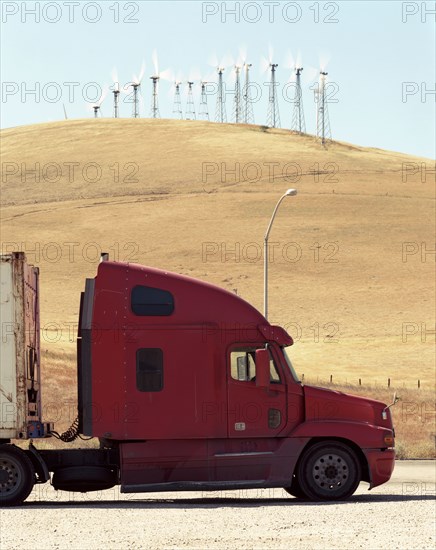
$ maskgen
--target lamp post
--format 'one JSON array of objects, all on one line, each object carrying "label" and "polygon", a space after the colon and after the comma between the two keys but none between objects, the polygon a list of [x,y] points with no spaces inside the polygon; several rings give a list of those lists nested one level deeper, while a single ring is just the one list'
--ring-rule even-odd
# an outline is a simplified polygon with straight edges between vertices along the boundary
[{"label": "lamp post", "polygon": [[265,319],[268,319],[268,240],[270,231],[278,209],[281,203],[285,197],[290,196],[294,196],[298,193],[296,189],[288,189],[281,197],[278,201],[273,212],[271,219],[266,231],[264,238],[264,315]]}]

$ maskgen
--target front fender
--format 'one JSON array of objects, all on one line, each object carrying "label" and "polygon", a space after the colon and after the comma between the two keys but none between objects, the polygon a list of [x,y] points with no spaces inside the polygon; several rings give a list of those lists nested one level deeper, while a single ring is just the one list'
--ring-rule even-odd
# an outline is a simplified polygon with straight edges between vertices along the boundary
[{"label": "front fender", "polygon": [[393,431],[386,428],[369,424],[350,421],[329,421],[325,422],[310,421],[300,424],[292,434],[292,437],[336,439],[343,439],[348,440],[356,445],[361,451],[368,468],[366,477],[363,477],[364,480],[369,481],[371,489],[388,481],[393,471],[395,462],[395,453],[393,449],[387,448],[383,438],[387,435],[393,437]]},{"label": "front fender", "polygon": [[291,437],[297,437],[310,438],[315,437],[320,438],[338,438],[350,440],[354,443],[361,449],[382,449],[388,447],[384,441],[384,436],[392,436],[392,430],[382,427],[360,422],[340,420],[333,420],[329,421],[308,421],[301,424],[292,432]]}]

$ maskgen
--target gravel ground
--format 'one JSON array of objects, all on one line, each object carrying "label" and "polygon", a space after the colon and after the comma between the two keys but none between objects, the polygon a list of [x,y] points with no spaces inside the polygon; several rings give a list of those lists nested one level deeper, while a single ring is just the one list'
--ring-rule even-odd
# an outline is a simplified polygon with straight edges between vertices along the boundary
[{"label": "gravel ground", "polygon": [[114,489],[100,493],[79,494],[56,492],[49,486],[37,487],[22,508],[4,509],[0,511],[0,548],[25,550],[72,549],[153,549],[157,548],[216,549],[256,548],[309,549],[379,549],[434,549],[436,544],[435,529],[435,461],[405,461],[397,463],[393,478],[389,483],[368,493],[367,484],[363,484],[349,501],[330,504],[314,504],[296,500],[280,490],[230,491],[226,493],[165,493],[141,495],[122,495]]}]

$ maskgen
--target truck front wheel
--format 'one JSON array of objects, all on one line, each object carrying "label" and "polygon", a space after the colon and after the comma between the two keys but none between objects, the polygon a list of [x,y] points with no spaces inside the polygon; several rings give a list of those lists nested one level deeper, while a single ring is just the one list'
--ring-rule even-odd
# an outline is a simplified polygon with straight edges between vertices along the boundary
[{"label": "truck front wheel", "polygon": [[360,463],[354,451],[343,443],[335,441],[327,442],[316,443],[305,451],[298,468],[298,480],[302,490],[311,500],[343,500],[351,496],[357,488],[361,479],[361,468]]},{"label": "truck front wheel", "polygon": [[30,460],[22,450],[12,445],[0,445],[0,506],[12,506],[21,504],[28,496],[32,490],[34,485],[35,475],[34,468]]}]

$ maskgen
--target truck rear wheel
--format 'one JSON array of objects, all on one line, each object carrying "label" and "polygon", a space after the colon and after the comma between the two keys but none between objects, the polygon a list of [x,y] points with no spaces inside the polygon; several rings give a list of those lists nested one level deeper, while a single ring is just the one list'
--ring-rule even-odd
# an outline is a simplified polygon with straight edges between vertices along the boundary
[{"label": "truck rear wheel", "polygon": [[298,478],[301,489],[311,500],[343,500],[348,498],[356,491],[361,479],[361,468],[360,463],[354,451],[343,443],[334,441],[326,442],[316,443],[305,452],[299,464],[298,471]]},{"label": "truck rear wheel", "polygon": [[33,489],[35,478],[34,468],[30,460],[22,450],[12,445],[0,445],[0,506],[11,506],[20,505],[28,496]]}]

